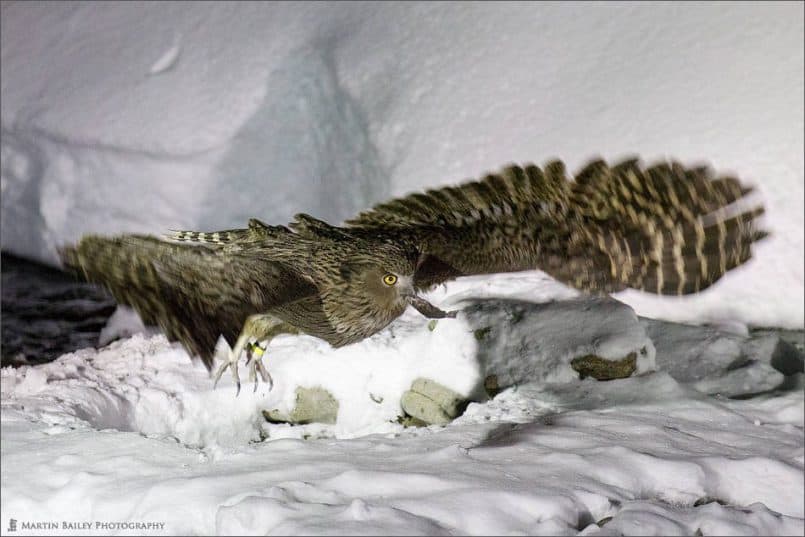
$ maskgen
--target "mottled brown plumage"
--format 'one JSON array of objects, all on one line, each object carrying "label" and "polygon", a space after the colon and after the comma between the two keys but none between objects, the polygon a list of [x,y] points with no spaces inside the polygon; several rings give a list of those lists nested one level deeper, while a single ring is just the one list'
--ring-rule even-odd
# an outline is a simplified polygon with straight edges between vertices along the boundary
[{"label": "mottled brown plumage", "polygon": [[[604,293],[630,288],[661,294],[691,294],[707,288],[727,272],[750,259],[750,245],[764,236],[754,222],[764,209],[746,204],[748,189],[732,177],[717,177],[706,167],[687,168],[675,162],[664,162],[645,168],[635,158],[612,166],[594,159],[570,181],[560,160],[540,168],[533,165],[508,167],[481,180],[415,194],[381,204],[336,228],[307,215],[299,215],[287,226],[269,226],[251,219],[248,228],[208,233],[178,231],[161,240],[150,236],[126,235],[114,238],[86,237],[77,246],[63,250],[64,264],[89,280],[106,285],[119,302],[133,306],[148,323],[158,324],[170,339],[179,341],[210,368],[216,341],[221,334],[235,347],[224,367],[230,366],[235,375],[241,350],[261,352],[252,342],[267,342],[278,333],[299,331],[324,339],[335,347],[356,342],[384,328],[411,304],[426,316],[443,316],[447,314],[416,296],[415,292],[460,276],[539,268],[563,283],[587,292]],[[250,358],[251,373],[264,372],[258,360]]]}]

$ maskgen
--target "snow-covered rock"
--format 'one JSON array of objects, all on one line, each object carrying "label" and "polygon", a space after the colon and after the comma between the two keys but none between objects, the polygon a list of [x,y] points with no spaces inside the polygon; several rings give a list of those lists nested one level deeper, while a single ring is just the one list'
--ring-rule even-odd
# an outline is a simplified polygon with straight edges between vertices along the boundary
[{"label": "snow-covered rock", "polygon": [[774,333],[750,335],[737,334],[712,327],[691,326],[641,318],[641,322],[656,348],[657,369],[666,371],[680,382],[689,383],[699,391],[727,396],[745,396],[770,390],[780,386],[787,376],[803,373],[803,353]]},{"label": "snow-covered rock", "polygon": [[579,372],[573,368],[573,361],[590,355],[613,361],[621,360],[633,354],[635,358],[635,374],[641,374],[654,369],[654,346],[631,307],[609,298],[578,297],[574,299],[537,303],[509,300],[486,300],[473,303],[463,310],[479,342],[479,358],[487,375],[496,375],[499,386],[507,386],[528,382],[566,382],[579,378]]}]

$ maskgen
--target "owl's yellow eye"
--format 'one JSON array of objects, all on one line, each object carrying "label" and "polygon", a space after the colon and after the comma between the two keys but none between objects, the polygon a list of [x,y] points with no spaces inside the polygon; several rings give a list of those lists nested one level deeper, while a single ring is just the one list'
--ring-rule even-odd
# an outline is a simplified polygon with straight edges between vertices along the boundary
[{"label": "owl's yellow eye", "polygon": [[383,282],[387,285],[392,286],[396,284],[398,279],[396,275],[389,273],[383,277]]}]

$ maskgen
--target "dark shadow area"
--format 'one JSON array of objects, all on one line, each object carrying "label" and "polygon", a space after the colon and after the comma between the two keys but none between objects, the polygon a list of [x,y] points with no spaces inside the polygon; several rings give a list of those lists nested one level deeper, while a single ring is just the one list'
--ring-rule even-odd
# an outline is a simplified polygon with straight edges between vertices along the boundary
[{"label": "dark shadow area", "polygon": [[82,348],[97,346],[99,333],[117,306],[114,300],[103,288],[79,281],[62,271],[20,258],[7,253],[2,253],[0,268],[2,273],[1,299],[2,366],[14,366],[46,363],[65,353]]}]

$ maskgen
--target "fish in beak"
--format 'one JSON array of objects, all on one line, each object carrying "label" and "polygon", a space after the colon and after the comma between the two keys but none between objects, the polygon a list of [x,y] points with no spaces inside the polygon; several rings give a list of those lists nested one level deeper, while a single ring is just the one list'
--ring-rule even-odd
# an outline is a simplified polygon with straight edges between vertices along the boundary
[{"label": "fish in beak", "polygon": [[411,295],[410,304],[421,314],[427,318],[433,319],[450,318],[455,318],[458,312],[457,310],[447,312],[437,307],[426,300],[416,295]]}]

